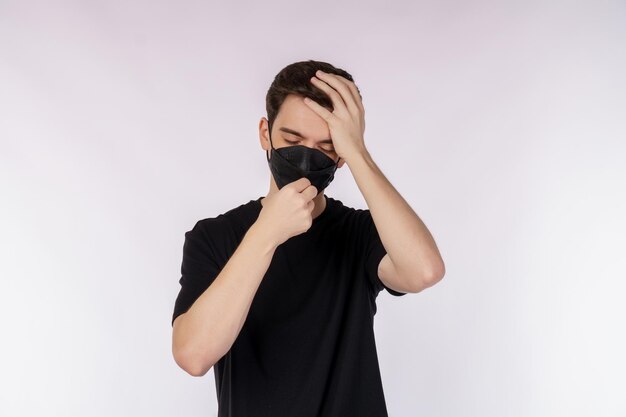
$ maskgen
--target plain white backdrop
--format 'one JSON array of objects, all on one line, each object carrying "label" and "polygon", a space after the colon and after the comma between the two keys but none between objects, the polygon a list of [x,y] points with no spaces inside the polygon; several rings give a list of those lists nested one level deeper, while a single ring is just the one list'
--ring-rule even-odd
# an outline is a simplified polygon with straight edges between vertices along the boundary
[{"label": "plain white backdrop", "polygon": [[[217,408],[213,372],[196,379],[177,367],[171,353],[171,316],[179,285],[184,235],[199,219],[211,217],[268,192],[270,172],[258,138],[258,122],[265,114],[265,94],[275,74],[291,62],[310,59],[325,61],[351,72],[362,93],[366,112],[365,142],[379,167],[429,227],[445,260],[447,274],[439,285],[398,299],[381,291],[374,328],[390,417],[514,416],[626,416],[625,304],[626,250],[626,4],[621,1],[543,1],[265,2],[137,1],[49,2],[0,0],[0,312],[3,318],[0,351],[0,416],[215,416]],[[325,193],[353,207],[367,208],[346,164]]]}]

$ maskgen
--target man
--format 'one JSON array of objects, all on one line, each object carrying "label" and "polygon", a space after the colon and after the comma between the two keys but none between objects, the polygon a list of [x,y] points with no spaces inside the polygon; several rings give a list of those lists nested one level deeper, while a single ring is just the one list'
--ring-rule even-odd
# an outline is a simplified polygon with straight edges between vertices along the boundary
[{"label": "man", "polygon": [[[202,376],[213,366],[220,417],[351,417],[387,416],[373,328],[377,294],[384,289],[395,296],[416,293],[440,281],[444,274],[444,265],[431,234],[399,193],[395,190],[375,164],[364,143],[364,111],[360,94],[349,73],[323,62],[309,60],[288,65],[275,78],[266,97],[268,119],[262,118],[259,127],[261,147],[265,150],[271,174],[269,193],[217,216],[201,220],[185,235],[179,292],[173,313],[173,353],[176,363],[191,375]],[[337,170],[347,163],[369,209],[353,209],[323,193]]]}]

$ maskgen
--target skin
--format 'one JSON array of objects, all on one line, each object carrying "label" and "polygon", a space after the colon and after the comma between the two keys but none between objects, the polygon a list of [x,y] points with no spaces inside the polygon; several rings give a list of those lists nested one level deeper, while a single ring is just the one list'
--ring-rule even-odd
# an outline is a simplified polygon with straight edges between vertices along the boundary
[{"label": "skin", "polygon": [[[272,142],[275,148],[299,144],[319,149],[336,161],[340,158],[338,169],[347,163],[358,187],[366,202],[387,253],[382,259],[378,268],[378,275],[385,285],[397,291],[416,293],[439,282],[445,274],[445,265],[432,235],[417,214],[387,179],[375,162],[364,142],[365,114],[361,96],[353,82],[339,75],[318,71],[310,81],[313,85],[327,93],[333,102],[333,113],[315,102],[295,95],[289,95],[283,103],[272,127]],[[266,118],[262,118],[259,124],[260,147],[266,152],[270,149],[268,122]],[[323,192],[314,198],[313,219],[326,209]],[[279,190],[270,172],[270,189],[267,196],[271,196]],[[287,127],[303,134],[304,138],[282,132],[280,127]],[[321,140],[332,138],[332,145],[322,144]]]}]

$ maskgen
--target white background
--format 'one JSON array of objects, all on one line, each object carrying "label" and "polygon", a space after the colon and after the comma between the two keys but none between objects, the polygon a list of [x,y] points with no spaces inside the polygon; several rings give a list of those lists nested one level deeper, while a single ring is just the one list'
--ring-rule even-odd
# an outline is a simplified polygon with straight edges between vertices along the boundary
[{"label": "white background", "polygon": [[[444,281],[420,293],[396,298],[383,291],[379,296],[375,327],[389,416],[626,416],[625,356],[626,202],[626,3],[617,1],[419,2],[200,2],[111,0],[86,2],[0,1],[0,313],[2,317],[0,416],[216,416],[213,372],[195,379],[176,366],[171,353],[171,316],[177,291],[184,234],[197,220],[216,215],[268,192],[270,173],[258,139],[258,122],[265,114],[265,94],[276,72],[292,62],[313,58],[350,71],[361,91],[367,115],[366,144],[383,172],[429,227],[443,255],[447,271]],[[367,208],[346,165],[326,192],[349,206]]]}]

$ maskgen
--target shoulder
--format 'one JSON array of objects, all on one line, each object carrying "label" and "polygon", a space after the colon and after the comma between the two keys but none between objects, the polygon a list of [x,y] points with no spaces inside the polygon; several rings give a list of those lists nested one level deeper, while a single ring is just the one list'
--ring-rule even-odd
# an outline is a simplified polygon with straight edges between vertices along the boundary
[{"label": "shoulder", "polygon": [[227,226],[225,224],[225,220],[222,216],[217,216],[198,220],[191,229],[185,232],[184,252],[188,254],[194,254],[213,255],[217,237],[222,235]]},{"label": "shoulder", "polygon": [[255,206],[255,200],[251,200],[250,202],[241,204],[224,212],[211,217],[204,218],[196,221],[192,229],[185,233],[207,239],[232,232],[235,226],[243,222],[246,222],[248,218],[252,219],[256,213],[257,216],[259,211]]},{"label": "shoulder", "polygon": [[341,200],[337,199],[327,196],[327,206],[332,212],[332,213],[341,218],[349,218],[359,214],[357,213],[360,209],[354,208],[348,205],[344,204]]},{"label": "shoulder", "polygon": [[341,214],[343,218],[349,220],[357,225],[357,226],[367,222],[371,217],[370,210],[366,208],[351,207],[338,200],[333,199],[333,203],[337,212]]},{"label": "shoulder", "polygon": [[358,228],[372,221],[370,210],[366,208],[353,207],[344,203],[339,200],[328,196],[328,201],[333,211],[339,220],[348,225]]},{"label": "shoulder", "polygon": [[357,241],[364,241],[369,240],[367,236],[372,234],[374,228],[375,231],[374,223],[369,209],[367,208],[352,207],[343,203],[338,200],[333,200],[333,204],[337,223],[341,225],[342,232],[350,239]]},{"label": "shoulder", "polygon": [[204,218],[196,221],[194,225],[186,234],[201,236],[208,235],[208,233],[223,229],[227,226],[227,218],[221,214],[220,215],[213,217]]}]

